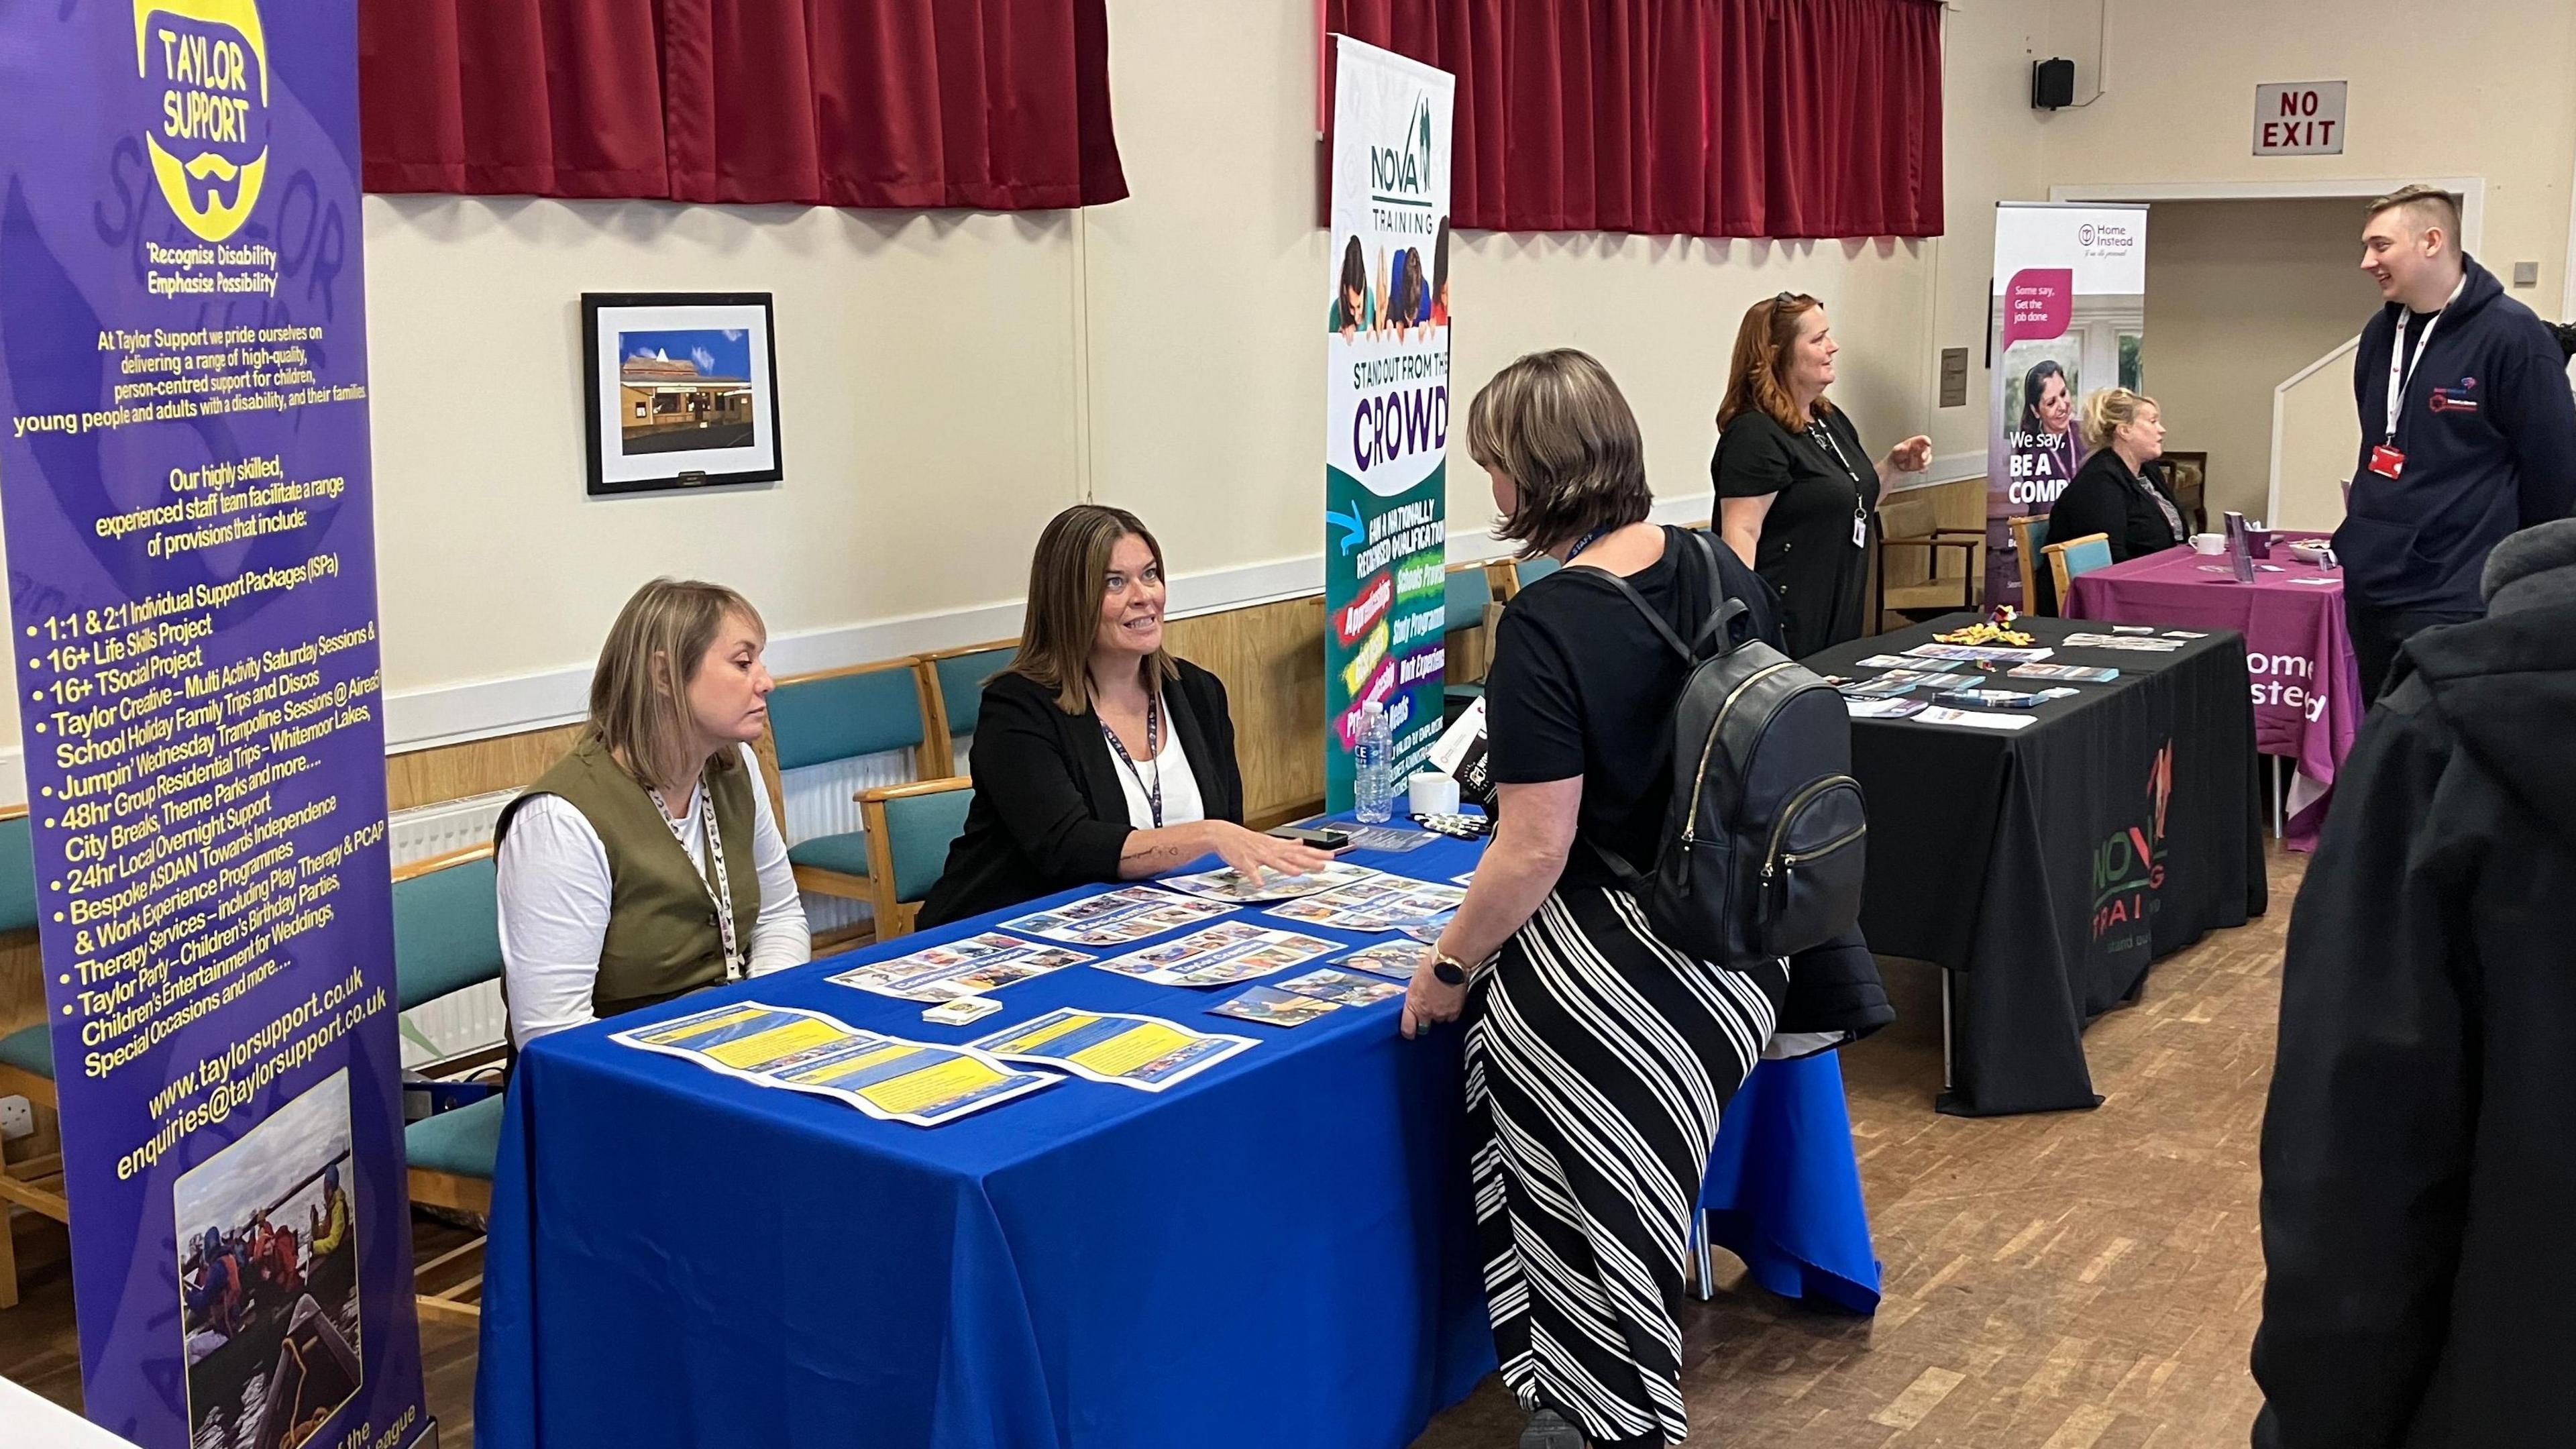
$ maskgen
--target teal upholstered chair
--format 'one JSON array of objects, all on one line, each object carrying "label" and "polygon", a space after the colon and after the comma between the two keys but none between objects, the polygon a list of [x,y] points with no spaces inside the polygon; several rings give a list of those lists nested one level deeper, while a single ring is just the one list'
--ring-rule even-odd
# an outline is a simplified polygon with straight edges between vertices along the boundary
[{"label": "teal upholstered chair", "polygon": [[[393,909],[397,1002],[406,1012],[504,975],[497,921],[496,862],[488,845],[399,866],[394,872]],[[489,1214],[502,1117],[503,1098],[497,1094],[407,1125],[405,1132],[410,1200],[483,1217]],[[471,1319],[478,1316],[479,1272],[438,1288],[481,1244],[479,1237],[417,1266],[418,1303],[422,1313]]]},{"label": "teal upholstered chair", "polygon": [[1484,646],[1476,652],[1479,659],[1478,680],[1458,679],[1455,665],[1460,652],[1451,648],[1452,674],[1444,692],[1444,720],[1455,721],[1473,701],[1483,696],[1482,666],[1490,646],[1490,636],[1485,632],[1489,607],[1495,602],[1491,576],[1483,563],[1474,563],[1449,568],[1445,580],[1445,634],[1452,635],[1471,630]]},{"label": "teal upholstered chair", "polygon": [[2049,542],[2049,514],[2029,514],[2012,516],[2007,521],[2015,552],[2024,611],[2035,614],[2056,611],[2042,608],[2044,601],[2038,588],[2043,550]]},{"label": "teal upholstered chair", "polygon": [[1517,589],[1524,589],[1539,579],[1545,577],[1564,566],[1552,557],[1542,556],[1534,559],[1516,560],[1513,567]]},{"label": "teal upholstered chair", "polygon": [[926,751],[922,768],[925,776],[943,776],[955,773],[954,741],[959,737],[973,735],[979,722],[981,698],[985,682],[1006,668],[1016,652],[1017,640],[928,654],[921,659],[922,684],[934,726],[931,732],[935,755]]},{"label": "teal upholstered chair", "polygon": [[[928,692],[915,659],[907,659],[800,676],[780,681],[767,702],[776,766],[782,772],[908,748],[920,751],[921,769],[945,774],[947,736],[933,732]],[[788,851],[797,885],[804,891],[861,901],[873,899],[864,829],[818,836],[791,843]]]},{"label": "teal upholstered chair", "polygon": [[[16,1260],[8,1220],[10,1208],[23,1208],[68,1225],[69,1215],[63,1185],[59,1150],[0,1167],[0,1308],[12,1307],[18,1302]],[[0,935],[31,941],[38,917],[30,825],[24,805],[0,816]],[[39,1112],[54,1113],[58,1105],[49,1026],[44,1020],[0,1037],[0,1096],[24,1095]]]},{"label": "teal upholstered chair", "polygon": [[951,844],[962,832],[972,796],[972,781],[961,776],[865,790],[858,797],[869,850],[872,909],[879,940],[911,933],[920,903],[943,874]]},{"label": "teal upholstered chair", "polygon": [[2043,549],[2048,560],[2061,613],[2072,581],[2086,573],[2109,566],[2113,562],[2106,534],[2098,533],[2047,545]]}]

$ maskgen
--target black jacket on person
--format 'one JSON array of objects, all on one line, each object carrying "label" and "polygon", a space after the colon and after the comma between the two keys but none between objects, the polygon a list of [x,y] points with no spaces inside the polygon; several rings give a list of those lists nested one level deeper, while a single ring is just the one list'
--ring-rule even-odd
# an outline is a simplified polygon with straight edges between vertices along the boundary
[{"label": "black jacket on person", "polygon": [[[2356,353],[2354,381],[2362,435],[2344,522],[2334,537],[2350,596],[2380,610],[2478,612],[2480,574],[2489,551],[2510,533],[2576,512],[2576,405],[2554,335],[2527,307],[2508,297],[2495,277],[2470,258],[2462,292],[2439,316],[2405,387],[2395,443],[2405,460],[2396,480],[2370,472],[2371,456],[2385,434],[2388,377],[2400,304],[2391,302],[2364,329]],[[2422,336],[2420,325],[2410,324],[2409,348]]]},{"label": "black jacket on person", "polygon": [[2251,1364],[2268,1402],[2252,1433],[2257,1449],[2539,1449],[2576,1443],[2566,1399],[2576,1348],[2576,962],[2567,920],[2576,892],[2576,770],[2566,744],[2576,713],[2576,520],[2527,531],[2498,546],[2487,570],[2488,618],[2415,634],[2345,766],[2290,926],[2276,1067],[2262,1138],[2262,1231],[2269,1276]]},{"label": "black jacket on person", "polygon": [[[1059,707],[1053,691],[1020,674],[1002,673],[986,684],[969,764],[975,787],[964,830],[952,846],[943,875],[922,905],[918,924],[927,927],[987,912],[1086,883],[1116,883],[1125,840],[1133,831],[1116,761],[1094,710],[1070,716]],[[1169,722],[1202,795],[1205,819],[1242,822],[1242,786],[1224,685],[1210,672],[1180,659],[1179,677],[1163,687]]]},{"label": "black jacket on person", "polygon": [[[2048,530],[2050,543],[2067,541],[2097,533],[2106,534],[2114,563],[2177,546],[2186,541],[2141,485],[2139,478],[2113,448],[2093,450],[2051,509]],[[2146,484],[2174,508],[2174,518],[2182,518],[2181,508],[2165,485],[2160,470],[2151,462],[2145,471]]]}]

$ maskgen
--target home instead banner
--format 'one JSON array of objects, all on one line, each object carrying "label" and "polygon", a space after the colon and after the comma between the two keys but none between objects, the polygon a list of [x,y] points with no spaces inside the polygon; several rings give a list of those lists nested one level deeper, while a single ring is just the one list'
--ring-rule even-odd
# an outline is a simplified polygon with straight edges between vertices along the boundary
[{"label": "home instead banner", "polygon": [[390,1449],[428,1438],[413,1299],[391,940],[358,192],[355,6],[300,0],[88,0],[0,7],[0,482],[47,1006],[60,1107],[86,1413],[144,1449]]},{"label": "home instead banner", "polygon": [[1450,426],[1448,224],[1453,76],[1383,50],[1337,35],[1332,165],[1326,501],[1327,808],[1348,809],[1353,800],[1352,747],[1362,706],[1373,699],[1386,705],[1392,727],[1397,780],[1428,753],[1441,731],[1445,650],[1445,452]]},{"label": "home instead banner", "polygon": [[[2087,453],[2080,434],[2080,404],[2087,391],[2122,386],[2141,388],[2147,210],[2143,207],[2003,203],[1997,211],[1990,352],[1995,392],[1990,413],[1986,601],[2025,605],[2010,517],[2049,512]],[[2035,578],[2045,576],[2045,561],[2032,559]]]}]

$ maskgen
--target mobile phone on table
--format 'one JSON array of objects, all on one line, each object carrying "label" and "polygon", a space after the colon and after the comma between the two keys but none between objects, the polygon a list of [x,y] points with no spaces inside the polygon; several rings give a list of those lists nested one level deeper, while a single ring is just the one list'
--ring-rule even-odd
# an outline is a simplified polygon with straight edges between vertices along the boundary
[{"label": "mobile phone on table", "polygon": [[1349,835],[1342,830],[1320,827],[1280,826],[1265,832],[1274,837],[1294,841],[1325,852],[1338,852],[1348,848],[1351,843]]}]

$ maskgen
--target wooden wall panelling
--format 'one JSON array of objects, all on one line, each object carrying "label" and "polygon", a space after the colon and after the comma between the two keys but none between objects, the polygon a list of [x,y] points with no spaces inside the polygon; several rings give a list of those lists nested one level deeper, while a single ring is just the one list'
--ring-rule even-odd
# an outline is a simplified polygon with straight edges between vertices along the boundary
[{"label": "wooden wall panelling", "polygon": [[1322,641],[1326,613],[1322,596],[1315,595],[1174,621],[1167,628],[1168,648],[1216,674],[1226,684],[1244,785],[1247,823],[1269,824],[1300,817],[1316,809],[1323,796],[1324,668]]},{"label": "wooden wall panelling", "polygon": [[583,726],[575,724],[393,755],[387,761],[390,809],[397,811],[524,786],[535,779],[573,747]]}]

